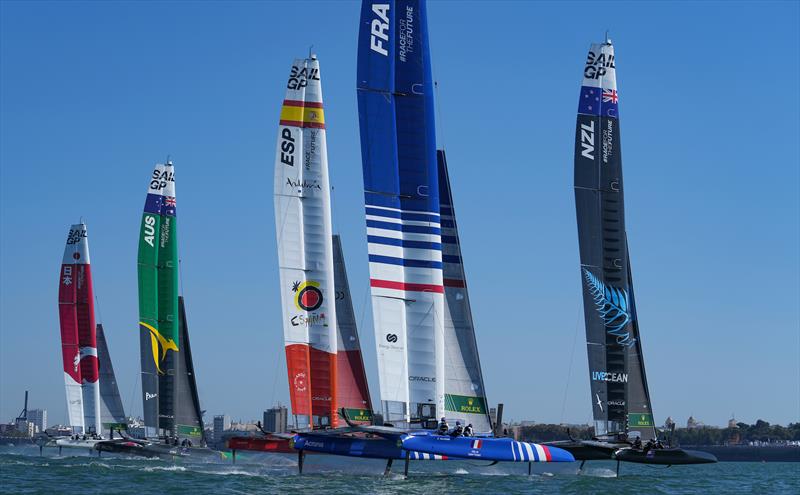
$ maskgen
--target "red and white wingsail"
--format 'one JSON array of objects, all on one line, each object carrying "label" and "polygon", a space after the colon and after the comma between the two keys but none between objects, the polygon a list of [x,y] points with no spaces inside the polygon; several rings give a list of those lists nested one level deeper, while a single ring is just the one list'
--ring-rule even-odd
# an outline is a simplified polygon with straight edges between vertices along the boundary
[{"label": "red and white wingsail", "polygon": [[332,242],[331,214],[324,117],[320,81],[319,62],[313,57],[294,61],[288,78],[286,93],[281,112],[275,163],[274,195],[282,303],[282,314],[291,403],[297,426],[336,426],[337,343]]},{"label": "red and white wingsail", "polygon": [[69,419],[70,425],[78,431],[95,431],[101,434],[100,398],[98,360],[93,292],[86,225],[81,223],[71,226],[67,239],[59,279],[59,310],[62,344],[62,351]]}]

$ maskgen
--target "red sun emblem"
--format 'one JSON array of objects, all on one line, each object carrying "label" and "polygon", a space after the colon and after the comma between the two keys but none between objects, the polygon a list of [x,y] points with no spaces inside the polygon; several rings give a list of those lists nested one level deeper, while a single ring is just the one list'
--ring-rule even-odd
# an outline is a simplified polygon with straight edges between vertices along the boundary
[{"label": "red sun emblem", "polygon": [[81,257],[79,252],[74,252],[72,256],[75,260],[81,259],[79,258]]},{"label": "red sun emblem", "polygon": [[317,282],[309,281],[304,283],[296,282],[293,284],[292,289],[296,293],[295,298],[296,305],[301,309],[305,311],[315,311],[323,304],[323,295],[319,288]]}]

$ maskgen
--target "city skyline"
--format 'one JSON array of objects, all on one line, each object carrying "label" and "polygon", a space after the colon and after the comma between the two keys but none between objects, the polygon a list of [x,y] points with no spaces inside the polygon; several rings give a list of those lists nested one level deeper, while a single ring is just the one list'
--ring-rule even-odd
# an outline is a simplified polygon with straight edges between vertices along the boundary
[{"label": "city skyline", "polygon": [[[615,4],[589,26],[575,20],[582,4],[493,3],[493,8],[432,2],[429,8],[434,75],[438,82],[438,142],[446,148],[489,404],[505,403],[505,416],[547,423],[587,423],[591,421],[572,177],[574,121],[586,48],[609,32],[616,45],[628,231],[644,353],[656,422],[693,416],[711,425],[724,425],[733,411],[740,421],[786,424],[800,419],[800,196],[798,192],[800,76],[796,3],[738,3],[721,10],[712,4]],[[288,404],[272,205],[272,172],[278,116],[290,62],[312,50],[319,55],[326,116],[335,231],[341,234],[373,403],[378,403],[375,345],[369,299],[355,77],[358,3],[234,3],[221,10],[213,4],[71,4],[0,3],[0,221],[0,422],[15,418],[26,388],[35,407],[48,410],[48,424],[67,422],[58,328],[56,276],[68,227],[82,217],[88,226],[99,323],[103,322],[127,416],[141,416],[136,274],[136,238],[149,172],[170,154],[175,163],[182,279],[201,403],[207,425],[217,413],[252,419],[277,403]],[[310,5],[324,21],[301,35],[284,21]],[[481,26],[483,37],[463,26]]]}]

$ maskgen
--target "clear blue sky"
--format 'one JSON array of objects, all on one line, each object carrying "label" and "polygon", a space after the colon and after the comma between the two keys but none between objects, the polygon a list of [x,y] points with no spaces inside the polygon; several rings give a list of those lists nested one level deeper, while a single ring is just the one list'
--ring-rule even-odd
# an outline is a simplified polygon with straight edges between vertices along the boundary
[{"label": "clear blue sky", "polygon": [[[434,71],[440,85],[438,139],[447,149],[489,402],[505,401],[507,417],[548,422],[583,422],[591,419],[572,183],[573,132],[582,71],[588,45],[609,30],[616,47],[629,240],[646,363],[657,422],[670,415],[682,423],[690,414],[710,424],[723,424],[733,412],[739,420],[786,423],[800,419],[800,278],[799,11],[797,2],[613,3],[433,2],[428,6]],[[176,167],[183,282],[202,405],[211,413],[251,420],[276,401],[288,402],[281,329],[272,191],[273,162],[278,116],[290,63],[313,46],[321,61],[336,228],[342,234],[372,393],[377,398],[377,378],[369,299],[355,79],[359,2],[15,2],[0,2],[0,206],[0,419],[7,421],[20,410],[24,389],[31,389],[31,406],[48,408],[51,423],[66,421],[57,311],[57,274],[68,227],[82,216],[89,226],[96,291],[126,409],[140,415],[136,269],[137,234],[148,178],[154,164],[171,154]]]}]

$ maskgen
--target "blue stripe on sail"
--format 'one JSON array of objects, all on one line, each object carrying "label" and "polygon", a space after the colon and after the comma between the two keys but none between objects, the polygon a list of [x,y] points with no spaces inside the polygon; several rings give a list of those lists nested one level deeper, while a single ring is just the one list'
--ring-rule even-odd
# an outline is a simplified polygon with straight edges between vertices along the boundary
[{"label": "blue stripe on sail", "polygon": [[458,240],[457,236],[443,236],[445,235],[441,236],[441,240],[443,244],[458,244]]},{"label": "blue stripe on sail", "polygon": [[386,217],[414,221],[423,221],[439,223],[439,215],[428,213],[404,212],[393,210],[389,210],[366,207],[366,214],[369,215]]},{"label": "blue stripe on sail", "polygon": [[440,214],[443,215],[453,216],[453,210],[451,206],[447,206],[441,205],[440,210]]},{"label": "blue stripe on sail", "polygon": [[369,254],[369,261],[373,262],[403,266],[409,267],[432,268],[442,269],[442,262],[436,261],[406,259],[387,256]]},{"label": "blue stripe on sail", "polygon": [[442,261],[446,263],[453,263],[460,264],[461,262],[461,258],[460,256],[452,255],[443,255],[442,257]]},{"label": "blue stripe on sail", "polygon": [[388,222],[384,222],[372,220],[367,220],[367,227],[411,233],[433,234],[437,235],[441,234],[441,229],[434,227],[410,225],[406,225]]},{"label": "blue stripe on sail", "polygon": [[427,249],[441,251],[442,247],[440,243],[422,241],[406,240],[380,236],[368,235],[368,243],[398,246],[406,248],[421,249]]},{"label": "blue stripe on sail", "polygon": [[534,444],[530,444],[532,452],[533,452],[535,462],[540,460],[538,453],[538,450],[537,450],[535,445]]}]

